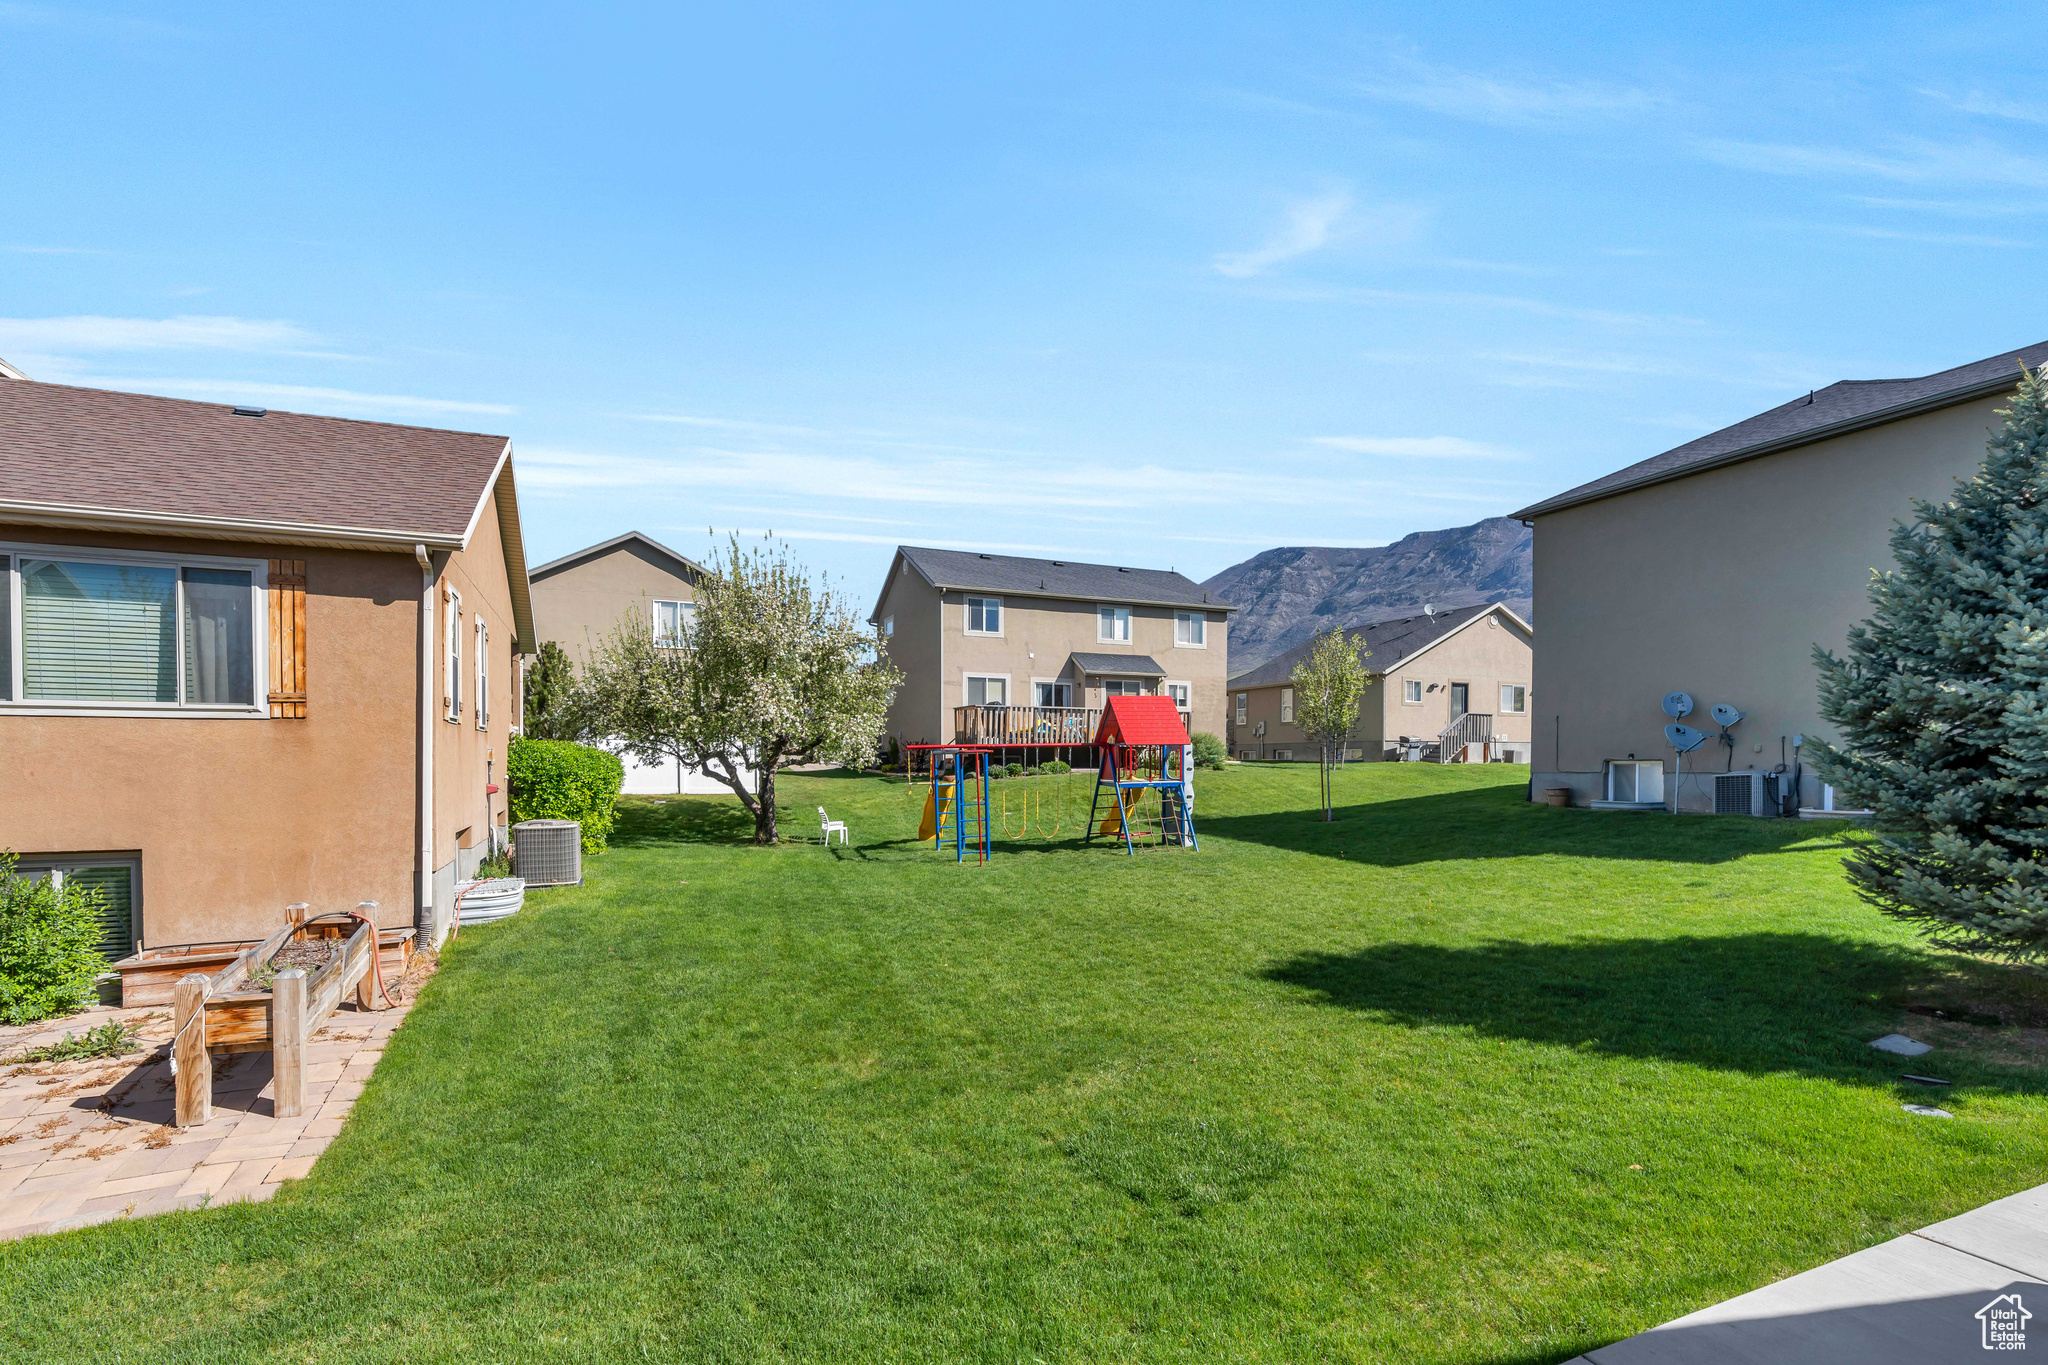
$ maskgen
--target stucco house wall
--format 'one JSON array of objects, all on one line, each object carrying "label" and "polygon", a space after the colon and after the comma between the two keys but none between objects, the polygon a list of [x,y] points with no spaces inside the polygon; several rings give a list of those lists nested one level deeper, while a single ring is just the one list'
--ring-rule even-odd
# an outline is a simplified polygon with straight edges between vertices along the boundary
[{"label": "stucco house wall", "polygon": [[589,650],[629,614],[637,614],[652,628],[652,603],[658,600],[696,601],[698,578],[691,566],[659,548],[625,536],[616,543],[579,552],[532,571],[532,602],[538,639],[558,643],[578,665],[588,657]]},{"label": "stucco house wall", "polygon": [[[1544,637],[1536,656],[1533,790],[1567,786],[1576,805],[1603,796],[1608,761],[1662,760],[1668,789],[1676,773],[1675,755],[1662,736],[1661,698],[1673,689],[1691,693],[1698,710],[1687,722],[1707,729],[1706,708],[1724,702],[1745,711],[1732,752],[1716,744],[1688,757],[1685,770],[1767,769],[1790,757],[1790,737],[1829,733],[1819,713],[1811,651],[1816,644],[1841,651],[1849,627],[1869,614],[1868,579],[1893,564],[1887,540],[1893,525],[1910,517],[1912,498],[1944,499],[1955,479],[1975,473],[2004,397],[1965,403],[1533,517],[1535,594]],[[1687,780],[1678,800],[1682,809],[1711,810],[1711,782]],[[1817,805],[1819,790],[1809,771],[1799,799]]]},{"label": "stucco house wall", "polygon": [[140,853],[143,946],[222,942],[263,936],[277,925],[285,905],[304,900],[322,912],[376,899],[381,924],[395,928],[413,923],[417,772],[415,688],[420,571],[410,556],[0,524],[0,537],[10,542],[266,560],[282,556],[306,560],[307,713],[306,718],[0,714],[0,844],[25,857],[87,853]]}]

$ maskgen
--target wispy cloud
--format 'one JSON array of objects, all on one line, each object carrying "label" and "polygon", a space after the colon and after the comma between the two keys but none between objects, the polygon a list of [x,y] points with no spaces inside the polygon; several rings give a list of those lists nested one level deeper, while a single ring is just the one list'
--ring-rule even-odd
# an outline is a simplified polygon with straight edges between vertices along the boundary
[{"label": "wispy cloud", "polygon": [[2048,186],[2048,163],[1990,142],[1944,143],[1923,139],[1903,139],[1887,152],[1829,146],[1762,143],[1711,138],[1698,144],[1698,151],[1710,160],[1737,169],[1787,176],[1867,176],[1909,183],[1976,183],[2037,187]]},{"label": "wispy cloud", "polygon": [[1585,81],[1516,80],[1459,70],[1410,59],[1397,62],[1386,75],[1356,84],[1357,93],[1378,100],[1405,104],[1445,116],[1497,125],[1542,126],[1591,117],[1610,117],[1645,111],[1665,102],[1660,97],[1636,87]]},{"label": "wispy cloud", "polygon": [[1972,91],[1959,94],[1931,89],[1921,89],[1916,92],[1937,100],[1965,113],[2027,123],[2048,123],[2048,105],[1995,96],[1979,91]]},{"label": "wispy cloud", "polygon": [[1212,261],[1213,268],[1221,274],[1234,278],[1248,278],[1262,273],[1276,265],[1320,249],[1331,241],[1333,232],[1352,207],[1351,195],[1341,191],[1334,191],[1310,199],[1297,201],[1289,207],[1284,224],[1262,245],[1248,252],[1218,254]]},{"label": "wispy cloud", "polygon": [[1312,438],[1312,444],[1359,454],[1390,457],[1441,460],[1517,460],[1523,458],[1520,452],[1508,447],[1451,436],[1416,437],[1368,437],[1327,436]]},{"label": "wispy cloud", "polygon": [[1812,224],[1813,229],[1847,235],[1942,245],[2021,249],[2033,249],[2034,243],[2018,239],[1959,233],[1921,232],[1859,225]]},{"label": "wispy cloud", "polygon": [[191,315],[162,319],[83,315],[45,318],[0,318],[0,349],[42,353],[86,353],[204,349],[306,353],[319,339],[291,322]]},{"label": "wispy cloud", "polygon": [[510,416],[519,410],[509,405],[406,395],[369,393],[330,387],[224,380],[172,378],[94,378],[95,386],[156,393],[171,396],[213,397],[228,401],[256,398],[308,403],[325,412],[423,416],[468,415]]},{"label": "wispy cloud", "polygon": [[0,248],[11,254],[60,256],[71,255],[106,255],[110,253],[100,249],[85,247],[24,244],[10,244]]},{"label": "wispy cloud", "polygon": [[1476,292],[1391,290],[1382,288],[1278,283],[1259,286],[1269,297],[1302,301],[1342,301],[1373,302],[1447,309],[1465,308],[1514,311],[1592,323],[1620,330],[1691,329],[1704,325],[1701,319],[1682,316],[1632,313],[1564,304],[1531,297]]},{"label": "wispy cloud", "polygon": [[1729,358],[1739,363],[1706,362],[1690,357],[1661,356],[1644,352],[1606,352],[1521,351],[1483,353],[1479,358],[1488,364],[1484,374],[1489,381],[1520,387],[1589,387],[1602,378],[1681,378],[1736,387],[1786,392],[1832,381],[1817,366],[1794,358],[1766,355]]}]

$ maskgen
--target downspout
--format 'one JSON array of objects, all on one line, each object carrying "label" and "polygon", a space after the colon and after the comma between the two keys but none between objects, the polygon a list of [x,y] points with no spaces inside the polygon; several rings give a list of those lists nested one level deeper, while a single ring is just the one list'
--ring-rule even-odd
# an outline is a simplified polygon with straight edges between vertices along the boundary
[{"label": "downspout", "polygon": [[434,837],[434,703],[433,668],[435,656],[435,598],[436,578],[432,558],[424,544],[415,544],[414,551],[422,573],[419,619],[420,640],[418,697],[419,717],[419,812],[417,947],[434,947]]}]

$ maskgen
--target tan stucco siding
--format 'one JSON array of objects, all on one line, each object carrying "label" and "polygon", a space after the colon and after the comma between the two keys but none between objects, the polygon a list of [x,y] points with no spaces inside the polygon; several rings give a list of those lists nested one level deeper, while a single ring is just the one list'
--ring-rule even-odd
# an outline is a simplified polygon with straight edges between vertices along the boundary
[{"label": "tan stucco siding", "polygon": [[[460,631],[463,708],[458,719],[448,720],[444,658],[437,656],[434,675],[437,690],[434,749],[436,803],[434,867],[442,868],[470,850],[470,863],[489,842],[488,830],[503,824],[508,810],[504,766],[514,712],[511,691],[515,674],[511,652],[514,633],[511,599],[495,507],[487,507],[468,548],[450,556],[439,577],[435,647],[445,652],[449,586],[460,594]],[[489,651],[487,729],[478,729],[474,623],[480,616],[487,626]],[[494,783],[502,790],[489,795],[484,787]]]},{"label": "tan stucco siding", "polygon": [[879,631],[886,620],[891,632],[884,643],[889,662],[905,675],[892,701],[888,719],[888,734],[904,744],[948,742],[952,739],[950,713],[942,712],[939,683],[943,650],[938,594],[917,571],[898,559],[892,580],[882,595],[874,624]]},{"label": "tan stucco siding", "polygon": [[[1811,653],[1815,643],[1840,650],[1850,625],[1868,615],[1869,575],[1893,565],[1887,539],[1894,522],[1911,518],[1911,498],[1944,499],[1955,480],[1977,470],[2003,398],[1958,406],[1538,517],[1534,537],[1535,601],[1543,632],[1534,685],[1534,787],[1571,786],[1580,802],[1599,794],[1607,759],[1660,759],[1673,770],[1659,701],[1673,689],[1691,693],[1699,709],[1688,722],[1706,728],[1705,708],[1724,701],[1745,711],[1732,758],[1735,768],[1775,766],[1784,736],[1822,733]],[[1684,804],[1696,808],[1711,803],[1705,787],[1688,782]],[[1716,744],[1703,765],[1719,771],[1732,756]],[[1810,777],[1803,800],[1816,796]]]},{"label": "tan stucco siding", "polygon": [[[1492,715],[1495,741],[1520,746],[1529,743],[1533,665],[1531,636],[1499,613],[1475,621],[1424,651],[1395,662],[1366,658],[1367,667],[1377,670],[1360,700],[1359,718],[1347,737],[1346,747],[1359,750],[1365,762],[1387,757],[1387,747],[1405,736],[1434,740],[1450,723],[1451,684],[1468,685],[1468,711]],[[1314,761],[1318,749],[1297,724],[1282,721],[1282,693],[1289,683],[1236,689],[1246,696],[1246,722],[1233,728],[1232,755],[1266,760],[1275,748],[1292,751],[1294,761]],[[1527,688],[1523,713],[1502,712],[1499,703],[1502,684]],[[1403,702],[1405,680],[1423,683],[1423,701],[1413,704]]]},{"label": "tan stucco siding", "polygon": [[1067,681],[1074,685],[1073,706],[1099,709],[1105,702],[1100,680],[1077,677],[1072,657],[1075,653],[1148,656],[1165,671],[1165,678],[1146,680],[1156,688],[1168,682],[1188,683],[1192,729],[1222,735],[1224,728],[1228,649],[1227,613],[1208,612],[1204,647],[1176,647],[1174,609],[1133,606],[1129,643],[1098,640],[1098,603],[1004,596],[1000,637],[966,632],[966,597],[977,594],[946,592],[939,613],[944,644],[940,705],[943,725],[950,739],[953,708],[966,704],[966,680],[970,675],[1007,676],[1010,705],[1035,705],[1034,681]]},{"label": "tan stucco siding", "polygon": [[411,924],[416,834],[416,692],[419,570],[410,554],[386,554],[5,526],[6,540],[108,549],[306,561],[307,716],[299,720],[0,715],[0,844],[24,855],[139,851],[142,863],[143,945],[154,946],[258,938],[280,923],[284,905],[303,899],[319,911],[352,909],[360,899],[377,900],[383,925]]},{"label": "tan stucco siding", "polygon": [[[1464,682],[1469,688],[1468,711],[1491,715],[1494,737],[1499,743],[1528,744],[1532,710],[1510,713],[1501,708],[1500,687],[1518,685],[1530,690],[1524,696],[1524,708],[1532,708],[1532,640],[1518,626],[1496,614],[1477,620],[1424,652],[1389,667],[1381,697],[1383,735],[1397,740],[1400,736],[1435,737],[1451,723],[1451,685]],[[1419,704],[1404,702],[1405,679],[1423,682],[1423,701]]]},{"label": "tan stucco siding", "polygon": [[696,601],[696,585],[686,570],[652,549],[631,540],[604,552],[553,571],[532,581],[531,590],[535,627],[539,640],[557,642],[578,665],[586,659],[592,647],[629,615],[639,619],[651,633],[653,626],[652,603],[657,600]]}]

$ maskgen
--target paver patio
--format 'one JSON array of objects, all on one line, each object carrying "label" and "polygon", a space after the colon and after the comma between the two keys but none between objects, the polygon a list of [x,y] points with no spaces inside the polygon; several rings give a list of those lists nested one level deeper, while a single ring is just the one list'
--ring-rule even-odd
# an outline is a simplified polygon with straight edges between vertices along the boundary
[{"label": "paver patio", "polygon": [[143,1051],[118,1058],[0,1066],[0,1240],[180,1209],[269,1198],[283,1181],[304,1176],[337,1133],[410,1003],[381,1011],[345,1006],[309,1039],[305,1059],[306,1113],[281,1119],[274,1114],[270,1053],[260,1052],[216,1056],[212,1120],[186,1131],[173,1128],[174,1084],[167,1058],[173,1022],[169,1008],[100,1008],[32,1025],[0,1029],[0,1057],[12,1057],[111,1021],[140,1023]]}]

